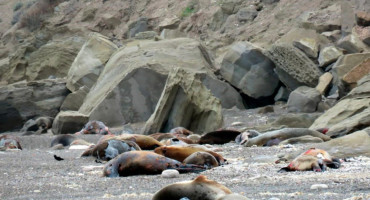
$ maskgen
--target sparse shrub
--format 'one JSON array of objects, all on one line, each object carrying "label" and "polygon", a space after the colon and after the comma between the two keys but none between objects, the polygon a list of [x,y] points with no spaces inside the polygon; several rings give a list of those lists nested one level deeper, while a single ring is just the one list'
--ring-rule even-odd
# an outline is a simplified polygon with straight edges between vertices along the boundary
[{"label": "sparse shrub", "polygon": [[191,14],[195,12],[195,9],[192,7],[188,7],[190,6],[186,7],[183,11],[182,10],[181,17],[187,17],[191,15]]},{"label": "sparse shrub", "polygon": [[13,8],[13,12],[15,12],[21,8],[22,8],[23,4],[22,2],[19,2],[15,4]]}]

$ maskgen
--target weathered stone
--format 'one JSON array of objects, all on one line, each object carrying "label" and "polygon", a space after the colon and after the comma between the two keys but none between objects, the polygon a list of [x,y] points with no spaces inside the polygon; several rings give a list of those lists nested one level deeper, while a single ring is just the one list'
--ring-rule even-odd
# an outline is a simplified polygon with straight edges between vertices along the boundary
[{"label": "weathered stone", "polygon": [[323,95],[326,93],[326,92],[333,78],[332,74],[329,72],[324,73],[322,76],[320,76],[318,85],[316,86],[316,90],[318,90],[322,96]]},{"label": "weathered stone", "polygon": [[343,80],[346,83],[350,85],[351,89],[353,89],[357,84],[355,83],[368,74],[370,74],[370,58],[367,59],[363,61],[363,62],[355,67],[350,71],[346,74],[344,75]]},{"label": "weathered stone", "polygon": [[312,38],[304,38],[298,41],[294,41],[293,44],[293,45],[304,52],[308,57],[313,58],[317,58],[318,54],[319,46],[316,40]]},{"label": "weathered stone", "polygon": [[305,86],[302,86],[291,92],[287,103],[288,109],[291,112],[315,112],[317,108],[318,103],[321,101],[321,95],[316,89]]},{"label": "weathered stone", "polygon": [[319,66],[321,67],[325,67],[330,64],[336,61],[339,57],[343,55],[343,51],[339,49],[334,46],[330,46],[323,48],[320,52],[318,62],[319,60]]},{"label": "weathered stone", "polygon": [[312,87],[316,86],[320,77],[322,73],[314,63],[302,52],[298,49],[294,47],[286,45],[273,45],[271,49],[268,52],[269,57],[273,60],[276,66],[275,70],[278,75],[280,80],[291,90],[293,90],[300,86],[304,85]]},{"label": "weathered stone", "polygon": [[276,3],[280,1],[281,0],[261,0],[262,3],[269,4]]},{"label": "weathered stone", "polygon": [[[292,29],[278,40],[274,43],[276,44],[291,45],[293,45],[294,41],[298,41],[302,40],[306,38],[310,38],[315,40],[318,44],[318,46],[326,46],[331,43],[329,39],[325,36],[316,32],[315,30],[300,28],[292,28]],[[340,31],[339,30],[335,30],[338,31],[340,34]]]},{"label": "weathered stone", "polygon": [[45,80],[29,82],[24,81],[0,87],[0,132],[14,130],[22,127],[22,126],[26,120],[39,116],[44,116],[55,117],[59,111],[60,106],[69,92],[65,85],[65,81],[61,79],[55,79],[51,80]]},{"label": "weathered stone", "polygon": [[340,30],[341,28],[341,8],[339,4],[334,4],[324,9],[316,11],[308,11],[302,14],[301,19],[301,26],[308,29],[312,29],[315,30],[320,33],[323,32],[327,31]]},{"label": "weathered stone", "polygon": [[370,26],[370,14],[369,12],[359,11],[356,14],[356,21],[358,25],[363,26]]},{"label": "weathered stone", "polygon": [[162,171],[161,177],[164,178],[175,178],[179,177],[179,171],[178,171],[174,169],[170,169]]},{"label": "weathered stone", "polygon": [[337,46],[345,50],[349,53],[359,53],[364,51],[365,47],[363,43],[362,43],[360,39],[353,34],[349,34],[341,39],[337,42]]},{"label": "weathered stone", "polygon": [[285,87],[283,86],[281,86],[278,91],[274,98],[274,101],[287,101],[289,98],[290,91]]},{"label": "weathered stone", "polygon": [[279,81],[276,75],[273,70],[274,66],[273,62],[269,58],[263,54],[261,50],[250,43],[243,42],[239,42],[234,44],[224,57],[221,66],[220,72],[224,79],[231,83],[234,86],[239,89],[244,93],[253,98],[267,97],[272,95],[277,88]]},{"label": "weathered stone", "polygon": [[178,17],[174,16],[170,18],[165,18],[164,20],[160,22],[158,26],[160,31],[164,29],[173,29],[177,28],[180,22],[180,19]]},{"label": "weathered stone", "polygon": [[358,36],[361,41],[367,45],[370,46],[370,26],[364,27],[356,26],[354,29],[354,33]]},{"label": "weathered stone", "polygon": [[9,71],[9,58],[3,58],[5,59],[1,59],[0,62],[0,82],[3,79],[5,79],[5,77],[2,78],[2,77],[5,73]]},{"label": "weathered stone", "polygon": [[324,36],[330,40],[330,41],[335,42],[341,38],[341,31],[339,30],[333,30],[335,31],[330,31],[321,33],[322,36]]},{"label": "weathered stone", "polygon": [[103,14],[102,14],[99,22],[98,23],[99,26],[105,29],[111,30],[112,29],[113,29],[121,23],[121,21],[119,17],[112,14],[108,12]]},{"label": "weathered stone", "polygon": [[311,185],[310,189],[312,190],[327,189],[328,187],[328,185],[324,184],[315,184]]},{"label": "weathered stone", "polygon": [[[197,73],[203,81],[211,83],[210,90],[223,102],[227,102],[222,105],[237,106],[242,105],[242,100],[239,94],[229,85],[221,81],[212,81],[209,79],[217,79],[212,72],[209,58],[200,43],[192,39],[186,38],[179,38],[171,40],[151,41],[146,40],[134,41],[118,51],[110,58],[99,78],[94,86],[87,95],[84,102],[79,110],[83,114],[88,115],[90,120],[98,120],[103,121],[109,126],[117,126],[128,123],[143,122],[147,120],[154,111],[164,87],[167,76],[173,67],[179,67]],[[233,102],[238,102],[238,105],[229,105]],[[220,87],[211,85],[216,82]],[[226,95],[234,95],[233,98]],[[221,91],[229,91],[224,93]],[[228,100],[234,98],[233,101]]]},{"label": "weathered stone", "polygon": [[66,111],[58,113],[58,114],[54,120],[52,127],[52,130],[53,134],[72,134],[77,132],[80,131],[89,120],[87,116],[75,111]]},{"label": "weathered stone", "polygon": [[147,18],[141,17],[143,18],[140,18],[136,21],[130,24],[129,27],[129,32],[128,37],[130,38],[135,37],[136,34],[140,32],[143,32],[148,30]]},{"label": "weathered stone", "polygon": [[95,8],[92,8],[84,10],[82,15],[81,20],[82,22],[86,21],[90,21],[94,19],[96,12],[99,9]]},{"label": "weathered stone", "polygon": [[355,14],[351,4],[349,2],[343,1],[341,3],[341,30],[342,36],[345,36],[351,34],[352,30],[352,29],[356,23]]},{"label": "weathered stone", "polygon": [[288,113],[278,117],[276,120],[269,124],[271,125],[268,126],[276,127],[280,127],[282,126],[290,128],[306,128],[310,127],[315,120],[316,119],[318,118],[319,114],[313,113]]},{"label": "weathered stone", "polygon": [[358,81],[357,84],[358,86],[351,90],[345,98],[366,98],[370,97],[370,74],[367,74],[367,75]]},{"label": "weathered stone", "polygon": [[177,29],[173,30],[169,29],[163,29],[160,35],[161,38],[166,39],[172,39],[177,38],[186,37],[186,33],[182,32],[181,31]]},{"label": "weathered stone", "polygon": [[65,111],[69,110],[74,111],[78,111],[82,104],[89,90],[85,85],[78,90],[69,94],[68,95],[63,102],[63,103],[60,108],[61,111]]},{"label": "weathered stone", "polygon": [[90,35],[88,41],[83,45],[80,51],[71,66],[68,72],[67,81],[67,85],[68,89],[74,92],[80,88],[80,87],[85,86],[89,89],[93,86],[98,78],[103,69],[105,64],[113,53],[118,49],[117,46],[110,41],[105,36],[95,33]]},{"label": "weathered stone", "polygon": [[169,75],[164,89],[155,111],[146,123],[142,133],[144,134],[148,134],[160,132],[167,132],[173,128],[180,126],[197,133],[203,133],[213,131],[221,127],[223,122],[221,111],[221,105],[218,99],[213,96],[208,89],[204,86],[200,80],[194,73],[188,72],[182,69],[176,68]]},{"label": "weathered stone", "polygon": [[225,0],[225,2],[224,0],[220,6],[223,12],[224,13],[228,15],[234,14],[239,10],[237,9],[241,4],[242,0]]},{"label": "weathered stone", "polygon": [[336,76],[340,79],[341,79],[350,71],[356,66],[360,64],[366,59],[370,58],[370,53],[358,53],[356,54],[350,54],[342,56],[339,58],[333,67],[333,68],[332,72],[334,76]]},{"label": "weathered stone", "polygon": [[242,8],[236,13],[238,21],[242,23],[249,22],[253,21],[257,16],[258,15],[258,11],[256,10],[255,6],[251,5],[251,6],[243,8]]},{"label": "weathered stone", "polygon": [[154,39],[157,35],[158,36],[156,32],[152,31],[142,31],[144,32],[140,32],[135,35],[135,39],[140,40]]}]

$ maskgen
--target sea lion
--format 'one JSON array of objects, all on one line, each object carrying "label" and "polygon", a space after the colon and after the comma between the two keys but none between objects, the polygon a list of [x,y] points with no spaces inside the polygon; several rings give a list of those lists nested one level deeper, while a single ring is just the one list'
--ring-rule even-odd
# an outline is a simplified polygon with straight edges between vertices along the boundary
[{"label": "sea lion", "polygon": [[217,130],[219,131],[215,131],[207,133],[200,137],[199,144],[224,144],[235,140],[235,138],[242,132],[235,130]]},{"label": "sea lion", "polygon": [[166,143],[163,141],[167,141],[166,142],[171,139],[175,139],[174,138],[182,141],[188,144],[194,144],[198,143],[198,140],[196,141],[193,140],[184,135],[181,135],[169,133],[155,133],[147,136],[152,137],[157,140],[161,142],[162,143]]},{"label": "sea lion", "polygon": [[17,149],[23,150],[20,144],[20,139],[18,137],[11,135],[1,135],[0,138],[0,150]]},{"label": "sea lion", "polygon": [[200,165],[206,167],[207,169],[219,166],[219,164],[215,157],[211,154],[206,152],[195,152],[186,158],[183,162],[183,163],[187,164],[191,164]]},{"label": "sea lion", "polygon": [[103,122],[94,120],[95,121],[90,121],[87,123],[85,125],[81,130],[75,134],[95,134],[108,135],[113,135],[109,130],[109,129]]},{"label": "sea lion", "polygon": [[177,127],[172,129],[168,132],[175,135],[185,136],[185,137],[189,135],[193,134],[193,132],[183,127]]},{"label": "sea lion", "polygon": [[242,145],[247,142],[249,138],[252,138],[258,136],[260,133],[258,131],[254,130],[249,130],[245,131],[240,134],[235,138],[235,142],[238,144]]},{"label": "sea lion", "polygon": [[139,151],[141,150],[139,146],[134,142],[130,141],[124,141],[120,140],[110,139],[97,144],[88,149],[84,152],[82,153],[81,157],[88,156],[92,156],[96,157],[100,160],[108,161],[114,158],[120,154],[129,151]]},{"label": "sea lion", "polygon": [[68,146],[74,141],[78,139],[76,136],[69,134],[62,134],[57,136],[52,139],[50,147],[52,147],[56,145],[61,144],[64,146]]},{"label": "sea lion", "polygon": [[341,164],[339,159],[333,159],[329,154],[329,153],[321,149],[312,148],[307,151],[301,154],[296,158],[286,167],[280,169],[279,172],[292,171],[299,171],[312,170],[318,172],[325,171],[326,167],[335,168],[339,168]]},{"label": "sea lion", "polygon": [[134,134],[123,134],[116,136],[115,139],[122,140],[126,140],[133,141],[137,144],[138,144],[141,149],[146,150],[152,150],[158,147],[163,146],[163,144],[157,140],[151,137],[146,135]]},{"label": "sea lion", "polygon": [[187,157],[196,152],[205,152],[209,153],[215,157],[219,164],[220,165],[226,164],[225,163],[226,159],[224,159],[221,155],[202,147],[196,146],[162,146],[164,147],[159,147],[155,149],[154,150],[155,153],[177,160],[181,162],[183,162]]},{"label": "sea lion", "polygon": [[121,154],[115,158],[111,160],[104,166],[103,173],[104,176],[111,177],[125,176],[138,175],[161,174],[163,170],[170,169],[177,169],[180,173],[193,172],[200,172],[205,170],[205,168],[201,166],[189,164],[183,164],[177,161],[152,152],[146,151],[130,151]]},{"label": "sea lion", "polygon": [[176,183],[166,186],[160,190],[155,193],[152,200],[178,200],[184,198],[195,200],[215,200],[221,197],[232,193],[231,190],[215,181],[209,180],[204,175],[200,175],[192,181],[188,181]]}]

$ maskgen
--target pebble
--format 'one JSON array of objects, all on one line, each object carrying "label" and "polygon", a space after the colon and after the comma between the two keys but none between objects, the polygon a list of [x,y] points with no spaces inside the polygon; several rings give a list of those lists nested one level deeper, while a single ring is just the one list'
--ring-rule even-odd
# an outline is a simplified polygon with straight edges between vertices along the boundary
[{"label": "pebble", "polygon": [[179,171],[172,169],[167,169],[169,170],[164,170],[161,175],[162,178],[174,178],[179,177]]},{"label": "pebble", "polygon": [[320,189],[327,189],[328,187],[328,185],[324,184],[313,184],[310,188],[311,190]]}]

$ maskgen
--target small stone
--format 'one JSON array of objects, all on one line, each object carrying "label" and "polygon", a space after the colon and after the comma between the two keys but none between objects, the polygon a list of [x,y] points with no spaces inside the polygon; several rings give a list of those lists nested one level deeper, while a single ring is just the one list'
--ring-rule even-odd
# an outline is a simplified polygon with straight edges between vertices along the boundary
[{"label": "small stone", "polygon": [[302,39],[298,41],[295,41],[294,40],[293,45],[301,50],[309,57],[313,58],[317,58],[319,47],[319,46],[316,40],[312,38],[302,38]]},{"label": "small stone", "polygon": [[342,55],[343,55],[343,52],[334,46],[330,46],[323,48],[320,52],[319,59],[318,59],[320,68],[321,67],[324,67],[334,62]]},{"label": "small stone", "polygon": [[161,175],[162,178],[175,178],[179,176],[179,172],[177,170],[171,169],[167,169],[169,170],[164,170]]},{"label": "small stone", "polygon": [[327,189],[328,187],[328,185],[324,184],[313,184],[310,188],[311,190],[322,189]]},{"label": "small stone", "polygon": [[42,191],[38,190],[35,190],[32,192],[36,193],[40,193]]}]

